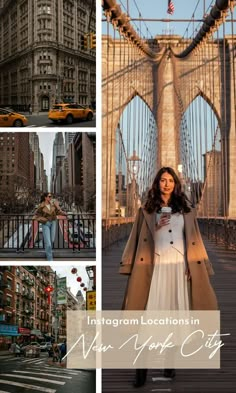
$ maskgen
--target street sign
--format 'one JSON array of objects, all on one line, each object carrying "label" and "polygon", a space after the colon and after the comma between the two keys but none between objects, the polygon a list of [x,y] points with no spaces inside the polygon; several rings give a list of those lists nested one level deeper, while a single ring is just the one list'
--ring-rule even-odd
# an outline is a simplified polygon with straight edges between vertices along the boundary
[{"label": "street sign", "polygon": [[57,304],[66,304],[67,302],[67,292],[66,281],[66,277],[62,277],[57,279]]}]

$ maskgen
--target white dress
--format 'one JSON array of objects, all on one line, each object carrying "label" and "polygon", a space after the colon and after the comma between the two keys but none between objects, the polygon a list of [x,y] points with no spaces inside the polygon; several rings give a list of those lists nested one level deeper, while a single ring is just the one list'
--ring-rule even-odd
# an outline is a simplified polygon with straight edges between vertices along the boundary
[{"label": "white dress", "polygon": [[179,213],[171,214],[170,224],[162,227],[155,232],[155,254],[154,263],[155,263],[146,310],[189,310],[189,299],[186,269],[186,258],[184,234],[184,222],[183,215]]}]

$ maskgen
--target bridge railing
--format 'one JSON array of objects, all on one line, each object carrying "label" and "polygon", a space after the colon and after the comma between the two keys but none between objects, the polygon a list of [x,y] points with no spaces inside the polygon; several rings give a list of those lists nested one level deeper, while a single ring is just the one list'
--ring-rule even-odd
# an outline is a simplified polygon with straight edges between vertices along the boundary
[{"label": "bridge railing", "polygon": [[[214,218],[210,218],[202,217],[197,219],[202,234],[203,234],[218,244],[224,244],[227,248],[232,249],[236,249],[236,219],[230,219],[226,220],[222,217]],[[121,217],[113,217],[115,218],[104,219],[102,223],[102,247],[106,248],[110,246],[114,243],[118,241],[122,240],[128,237],[131,231],[134,220],[134,217],[129,217],[125,218]]]},{"label": "bridge railing", "polygon": [[131,231],[133,225],[134,219],[134,217],[113,217],[111,218],[102,220],[102,248],[106,248],[108,247],[114,243],[120,240],[122,240],[128,237]]},{"label": "bridge railing", "polygon": [[[1,253],[12,251],[18,253],[26,252],[36,250],[44,250],[43,227],[44,225],[33,219],[33,214],[8,214],[6,215],[0,215],[0,249]],[[59,216],[56,222],[56,234],[53,248],[56,250],[65,250],[75,252],[79,252],[84,249],[93,250],[96,248],[96,227],[95,214],[68,214],[67,217]]]},{"label": "bridge railing", "polygon": [[232,249],[236,249],[236,219],[224,219],[223,217],[213,218],[201,218],[203,217],[199,218],[198,217],[198,221],[201,232],[205,235],[210,239],[216,242],[216,244],[224,244],[227,248]]}]

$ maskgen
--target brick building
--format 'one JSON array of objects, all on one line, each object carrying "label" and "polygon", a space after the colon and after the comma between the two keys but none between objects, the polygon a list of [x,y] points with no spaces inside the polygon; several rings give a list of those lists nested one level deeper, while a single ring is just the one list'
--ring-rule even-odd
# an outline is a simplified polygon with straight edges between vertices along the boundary
[{"label": "brick building", "polygon": [[34,182],[34,157],[29,142],[29,133],[21,132],[22,133],[2,132],[0,135],[0,191],[1,205],[13,203],[16,204],[25,204],[33,190]]}]

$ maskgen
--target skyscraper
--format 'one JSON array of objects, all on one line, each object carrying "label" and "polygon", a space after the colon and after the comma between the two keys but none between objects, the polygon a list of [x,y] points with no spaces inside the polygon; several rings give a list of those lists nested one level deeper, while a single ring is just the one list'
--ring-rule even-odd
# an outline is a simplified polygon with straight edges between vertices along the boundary
[{"label": "skyscraper", "polygon": [[41,192],[42,191],[43,191],[43,185],[42,173],[44,168],[42,168],[42,162],[41,153],[39,145],[39,138],[36,132],[30,132],[29,135],[29,141],[31,148],[34,153],[34,161],[36,169],[36,189]]},{"label": "skyscraper", "polygon": [[63,134],[62,132],[58,132],[55,137],[53,145],[53,155],[52,162],[51,181],[51,192],[56,192],[56,178],[58,169],[57,168],[57,161],[58,163],[57,157],[60,157],[60,161],[65,155],[65,148]]},{"label": "skyscraper", "polygon": [[8,204],[16,202],[23,204],[32,192],[31,188],[34,183],[34,178],[33,157],[29,141],[29,133],[22,132],[18,133],[8,132],[2,132],[0,136],[0,190],[1,204]]},{"label": "skyscraper", "polygon": [[67,151],[68,147],[71,142],[72,144],[73,139],[76,134],[76,132],[65,132],[65,154]]}]

